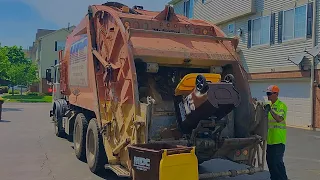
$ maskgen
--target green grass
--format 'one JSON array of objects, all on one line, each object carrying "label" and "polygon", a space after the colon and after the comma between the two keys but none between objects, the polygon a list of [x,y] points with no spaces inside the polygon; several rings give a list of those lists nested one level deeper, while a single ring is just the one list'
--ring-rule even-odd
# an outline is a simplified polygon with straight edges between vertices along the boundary
[{"label": "green grass", "polygon": [[52,96],[42,96],[26,95],[13,95],[15,96],[9,95],[4,95],[6,96],[2,96],[6,103],[7,102],[15,102],[32,103],[48,103],[52,102]]}]

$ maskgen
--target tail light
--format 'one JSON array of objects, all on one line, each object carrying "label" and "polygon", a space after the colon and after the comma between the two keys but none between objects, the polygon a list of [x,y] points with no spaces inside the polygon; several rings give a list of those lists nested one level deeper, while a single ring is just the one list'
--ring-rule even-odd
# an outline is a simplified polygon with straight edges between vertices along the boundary
[{"label": "tail light", "polygon": [[244,149],[246,150],[243,150],[243,155],[246,156],[248,155],[248,150]]},{"label": "tail light", "polygon": [[241,155],[241,151],[239,150],[238,149],[235,153],[236,156],[240,156]]}]

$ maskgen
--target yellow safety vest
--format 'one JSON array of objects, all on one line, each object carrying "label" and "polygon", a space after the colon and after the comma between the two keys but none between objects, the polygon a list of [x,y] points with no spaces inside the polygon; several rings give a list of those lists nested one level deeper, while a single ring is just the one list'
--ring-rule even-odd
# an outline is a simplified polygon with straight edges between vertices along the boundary
[{"label": "yellow safety vest", "polygon": [[282,117],[283,117],[284,120],[282,122],[278,123],[273,117],[269,111],[268,115],[268,133],[267,144],[271,145],[276,144],[286,144],[286,122],[287,108],[286,104],[281,101],[278,99],[275,103],[271,105],[271,109],[278,115]]}]

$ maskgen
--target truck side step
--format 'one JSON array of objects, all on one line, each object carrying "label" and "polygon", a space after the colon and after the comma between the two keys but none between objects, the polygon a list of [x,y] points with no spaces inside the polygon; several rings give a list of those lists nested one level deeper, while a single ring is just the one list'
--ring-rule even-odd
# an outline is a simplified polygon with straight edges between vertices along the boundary
[{"label": "truck side step", "polygon": [[106,164],[105,166],[105,170],[106,169],[113,171],[118,177],[123,177],[128,178],[132,177],[130,175],[130,172],[126,169],[120,165],[114,165]]}]

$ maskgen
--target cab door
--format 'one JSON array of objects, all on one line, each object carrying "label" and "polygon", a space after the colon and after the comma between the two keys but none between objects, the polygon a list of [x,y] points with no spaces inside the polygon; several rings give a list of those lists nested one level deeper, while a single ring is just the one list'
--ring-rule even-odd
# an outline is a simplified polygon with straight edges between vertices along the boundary
[{"label": "cab door", "polygon": [[58,99],[61,99],[62,98],[60,88],[60,64],[56,64],[54,67],[54,75],[53,90],[52,92],[53,98],[54,101]]}]

